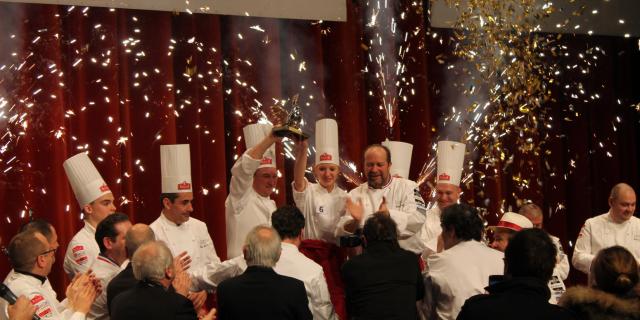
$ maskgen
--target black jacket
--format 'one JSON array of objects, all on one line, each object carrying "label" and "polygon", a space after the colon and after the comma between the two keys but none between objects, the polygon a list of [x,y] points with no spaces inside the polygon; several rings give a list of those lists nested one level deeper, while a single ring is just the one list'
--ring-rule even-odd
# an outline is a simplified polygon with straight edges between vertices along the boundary
[{"label": "black jacket", "polygon": [[111,312],[111,304],[114,298],[119,294],[123,292],[136,286],[138,282],[135,278],[133,272],[132,265],[133,264],[129,263],[126,268],[116,275],[109,283],[106,288],[107,292],[107,302],[109,313]]},{"label": "black jacket", "polygon": [[272,319],[276,320],[297,319],[312,319],[312,315],[309,309],[307,295],[303,282],[296,279],[277,274],[272,268],[253,266],[249,266],[244,273],[236,277],[222,281],[217,288],[218,320],[233,319],[243,320],[248,319]]},{"label": "black jacket", "polygon": [[345,287],[348,314],[351,319],[417,319],[416,301],[421,300],[424,295],[424,284],[420,270],[417,256],[389,242],[381,241],[369,244],[361,255],[354,257],[346,262],[342,268],[342,275]]},{"label": "black jacket", "polygon": [[622,298],[606,292],[595,289],[583,287],[574,287],[567,290],[565,294],[560,299],[559,303],[576,314],[579,319],[590,320],[635,320],[640,319],[640,301],[637,296],[631,296]]},{"label": "black jacket", "polygon": [[521,277],[517,277],[501,281],[485,288],[490,294],[480,294],[467,299],[456,319],[461,320],[486,319],[496,320],[505,319],[533,320],[576,319],[571,312],[558,306],[549,303],[550,293],[546,282],[535,278]]},{"label": "black jacket", "polygon": [[144,281],[139,281],[134,287],[119,294],[112,301],[110,319],[115,320],[146,319],[163,320],[196,320],[197,316],[196,312],[191,301],[179,294],[167,289],[160,285]]}]

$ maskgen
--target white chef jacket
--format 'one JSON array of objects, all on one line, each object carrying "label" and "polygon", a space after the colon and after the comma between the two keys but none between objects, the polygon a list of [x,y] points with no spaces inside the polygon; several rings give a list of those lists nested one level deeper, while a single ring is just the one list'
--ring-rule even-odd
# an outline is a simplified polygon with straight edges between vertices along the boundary
[{"label": "white chef jacket", "polygon": [[568,260],[568,256],[564,253],[562,245],[559,238],[552,235],[549,235],[557,250],[556,264],[554,268],[554,275],[556,275],[562,280],[566,280],[568,276],[570,269],[569,261]]},{"label": "white chef jacket", "polygon": [[433,315],[433,319],[456,319],[458,314],[466,299],[475,295],[485,293],[485,289],[488,285],[488,279],[490,275],[502,275],[504,271],[503,253],[497,250],[492,249],[477,241],[471,240],[461,242],[443,252],[432,255],[427,259],[428,267],[428,272],[425,284],[426,296],[425,294],[426,314]]},{"label": "white chef jacket", "polygon": [[549,303],[556,304],[558,303],[559,299],[566,291],[566,287],[563,281],[567,278],[570,270],[570,268],[567,255],[563,251],[562,245],[557,237],[549,235],[557,250],[556,264],[554,268],[551,280],[547,283],[551,294],[549,301]]},{"label": "white chef jacket", "polygon": [[440,219],[441,215],[441,211],[437,205],[435,205],[426,211],[426,218],[424,223],[418,233],[417,233],[405,241],[405,249],[413,252],[417,254],[421,254],[425,261],[428,256],[437,252],[437,246],[438,238],[442,231]]},{"label": "white chef jacket", "polygon": [[[409,251],[412,247],[407,244],[408,239],[418,232],[424,223],[426,210],[425,205],[416,183],[407,179],[395,177],[391,177],[389,183],[381,189],[374,189],[369,187],[367,183],[362,184],[349,192],[349,196],[355,201],[361,200],[364,206],[364,214],[361,224],[362,228],[367,218],[377,211],[385,196],[387,204],[391,218],[396,222],[399,233],[399,244],[403,248],[407,247]],[[344,229],[345,225],[354,219],[347,213],[340,218],[336,231],[337,236],[347,235],[352,234]]]},{"label": "white chef jacket", "polygon": [[222,263],[217,254],[212,240],[205,223],[192,217],[180,225],[177,225],[168,219],[161,213],[159,217],[149,226],[153,230],[157,241],[161,240],[165,242],[174,256],[176,256],[185,251],[192,259],[190,267],[187,271],[191,276],[192,282],[191,291],[212,290],[223,280],[241,273],[242,271],[234,262],[229,260]]},{"label": "white chef jacket", "polygon": [[95,228],[85,221],[84,227],[76,233],[68,245],[64,260],[64,269],[70,279],[73,279],[76,274],[83,273],[90,269],[94,263],[96,258],[100,252],[99,247],[95,239]]},{"label": "white chef jacket", "polygon": [[304,283],[309,302],[309,308],[313,315],[313,320],[324,319],[338,319],[331,302],[327,284],[322,267],[301,253],[296,246],[290,243],[282,242],[282,250],[280,258],[274,268],[275,272],[281,275],[288,276],[299,280]]},{"label": "white chef jacket", "polygon": [[617,245],[624,247],[632,253],[636,259],[640,261],[640,219],[632,216],[630,219],[620,224],[616,223],[611,219],[609,212],[587,219],[577,238],[572,259],[573,266],[584,273],[589,274],[591,264],[596,255],[600,250]]},{"label": "white chef jacket", "polygon": [[87,319],[107,320],[110,319],[107,303],[107,291],[106,289],[109,283],[122,269],[113,261],[101,255],[98,255],[92,269],[96,277],[101,283],[102,291],[99,296],[97,296],[87,316]]},{"label": "white chef jacket", "polygon": [[[61,303],[57,300],[56,292],[52,288],[47,278],[44,282],[34,276],[16,272],[10,272],[4,282],[18,298],[22,295],[29,299],[36,308],[36,314],[42,319],[79,320],[86,319],[86,315],[80,312],[75,312],[66,308],[66,300]],[[5,303],[4,311],[4,315],[8,317]]]},{"label": "white chef jacket", "polygon": [[225,204],[227,247],[227,257],[232,258],[237,257],[242,255],[242,249],[246,236],[255,226],[263,224],[271,225],[271,214],[277,209],[274,201],[268,197],[264,197],[258,194],[252,187],[253,179],[254,174],[260,165],[260,160],[251,158],[246,152],[236,161],[231,170],[232,176],[230,184],[230,192],[226,199]]},{"label": "white chef jacket", "polygon": [[336,227],[340,218],[344,213],[344,209],[347,193],[336,185],[330,193],[318,183],[310,183],[305,179],[306,185],[305,189],[301,192],[296,191],[294,184],[296,182],[292,182],[293,197],[296,205],[302,212],[305,218],[305,225],[303,235],[303,239],[310,239],[323,240],[327,242],[336,244],[336,236],[335,238]]}]

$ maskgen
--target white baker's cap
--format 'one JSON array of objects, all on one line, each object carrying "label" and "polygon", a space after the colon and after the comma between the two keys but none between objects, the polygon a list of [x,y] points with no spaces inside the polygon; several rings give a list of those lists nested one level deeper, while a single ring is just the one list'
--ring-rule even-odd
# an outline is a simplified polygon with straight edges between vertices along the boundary
[{"label": "white baker's cap", "polygon": [[86,153],[79,153],[67,159],[63,164],[64,169],[75,196],[81,208],[102,196],[111,192],[109,188],[92,162]]},{"label": "white baker's cap", "polygon": [[507,229],[515,231],[519,231],[523,229],[533,228],[532,222],[526,217],[517,213],[511,212],[506,212],[501,218],[499,222],[494,226],[490,226],[489,229],[494,230],[498,228]]},{"label": "white baker's cap", "polygon": [[391,159],[392,163],[390,171],[391,175],[394,176],[396,175],[409,180],[409,175],[411,163],[413,145],[405,142],[397,141],[391,141],[387,139],[380,144],[388,148],[391,154]]},{"label": "white baker's cap", "polygon": [[[266,136],[270,134],[272,129],[272,125],[260,123],[246,125],[243,129],[246,147],[247,150],[253,147],[263,140]],[[276,168],[275,145],[271,145],[264,154],[261,160],[259,168],[270,167]]]},{"label": "white baker's cap", "polygon": [[458,186],[459,187],[462,173],[465,151],[465,144],[452,141],[439,141],[437,147],[437,183],[446,183]]},{"label": "white baker's cap", "polygon": [[316,121],[315,140],[316,149],[315,158],[315,165],[325,163],[337,165],[339,166],[339,150],[338,129],[337,122],[333,119],[323,119]]},{"label": "white baker's cap", "polygon": [[162,186],[162,193],[179,193],[192,192],[191,166],[190,159],[190,149],[189,144],[175,144],[171,145],[160,145],[160,151]]}]

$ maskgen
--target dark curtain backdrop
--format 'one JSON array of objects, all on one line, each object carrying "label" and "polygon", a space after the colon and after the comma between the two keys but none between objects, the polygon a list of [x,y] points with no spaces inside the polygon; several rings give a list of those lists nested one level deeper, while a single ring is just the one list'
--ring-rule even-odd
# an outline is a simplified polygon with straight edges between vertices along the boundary
[{"label": "dark curtain backdrop", "polygon": [[[437,62],[441,54],[450,55],[453,44],[430,36],[425,7],[413,8],[398,25],[399,30],[412,32],[405,44],[411,48],[403,57],[414,90],[401,105],[395,124],[390,126],[380,105],[383,90],[371,58],[369,40],[375,37],[375,30],[366,27],[368,11],[357,2],[348,1],[348,23],[285,20],[78,7],[0,3],[0,123],[2,127],[0,168],[1,238],[4,246],[31,214],[48,220],[56,227],[61,245],[51,279],[59,294],[67,281],[61,267],[67,243],[82,225],[79,209],[64,173],[61,162],[78,152],[87,151],[116,196],[119,210],[128,214],[134,222],[151,223],[160,213],[159,144],[189,143],[191,147],[192,173],[195,190],[195,209],[193,216],[206,222],[220,257],[226,257],[224,205],[232,163],[243,152],[242,127],[257,120],[276,101],[300,93],[308,129],[312,130],[316,119],[333,116],[339,123],[342,158],[361,168],[361,154],[366,145],[388,138],[411,142],[414,148],[410,178],[417,179],[423,165],[433,156],[432,146],[441,134],[443,117],[451,106],[451,97],[441,93],[450,91],[453,83],[445,65]],[[488,209],[488,221],[494,223],[502,207],[516,209],[517,199],[531,199],[544,206],[548,230],[562,239],[567,252],[585,218],[607,211],[607,192],[617,181],[629,182],[637,191],[640,184],[638,170],[640,128],[638,112],[628,106],[640,100],[638,88],[640,62],[636,40],[610,37],[567,36],[562,40],[578,49],[599,46],[607,53],[583,80],[586,90],[598,90],[602,97],[596,104],[570,100],[559,89],[554,102],[547,104],[554,114],[553,127],[539,138],[550,152],[536,157],[515,151],[515,160],[508,167],[498,165],[482,182],[474,171],[472,182],[464,186],[464,200]],[[280,146],[278,164],[281,174],[275,199],[278,205],[291,203],[290,188],[293,164]],[[526,189],[512,179],[517,175],[531,180]],[[10,268],[6,259],[0,260],[0,274],[5,275]],[[451,30],[435,30],[444,40],[451,36]],[[342,169],[351,178],[359,176],[346,167]],[[428,184],[423,185],[425,199],[431,195]],[[346,189],[354,186],[346,179],[341,180]]]}]

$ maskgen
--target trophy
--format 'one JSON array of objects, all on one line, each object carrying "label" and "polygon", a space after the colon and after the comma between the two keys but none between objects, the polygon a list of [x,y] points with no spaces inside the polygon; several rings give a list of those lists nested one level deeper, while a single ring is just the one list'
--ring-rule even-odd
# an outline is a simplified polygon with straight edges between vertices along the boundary
[{"label": "trophy", "polygon": [[298,104],[298,95],[295,95],[292,99],[292,108],[290,112],[288,112],[281,107],[276,105],[272,107],[272,112],[281,122],[285,115],[288,120],[282,125],[278,125],[274,127],[272,131],[276,136],[281,137],[287,137],[293,140],[303,140],[308,139],[309,135],[303,132],[300,126],[302,119],[300,108]]}]

